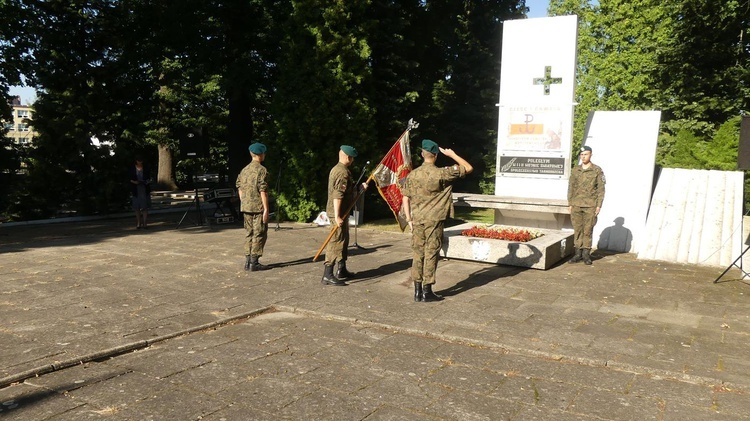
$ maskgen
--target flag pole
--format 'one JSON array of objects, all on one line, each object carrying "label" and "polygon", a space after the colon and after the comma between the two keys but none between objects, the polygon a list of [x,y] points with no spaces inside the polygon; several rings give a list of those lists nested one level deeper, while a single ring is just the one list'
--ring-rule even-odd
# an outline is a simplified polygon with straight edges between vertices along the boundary
[{"label": "flag pole", "polygon": [[[315,262],[328,244],[340,226],[334,225],[332,228],[330,233],[311,261]],[[412,117],[408,122],[406,129],[398,139],[401,139],[405,134],[419,126],[419,123],[415,121]],[[352,204],[350,205],[342,219],[346,220],[349,214],[356,204],[362,194],[363,194],[365,190],[361,190],[358,194]],[[370,181],[374,179],[375,173],[376,170],[373,170],[365,182],[365,184],[369,184]],[[364,175],[364,171],[360,178]],[[347,219],[344,223],[348,223]]]},{"label": "flag pole", "polygon": [[[320,247],[315,255],[311,261],[316,262],[319,257],[334,235],[339,228],[339,225],[334,225],[331,230],[328,236],[324,242]],[[363,190],[358,193],[354,201],[349,207],[342,218],[345,221],[342,223],[348,223],[348,218],[349,214],[360,197],[366,190]],[[366,185],[374,178],[371,174],[365,182]]]}]

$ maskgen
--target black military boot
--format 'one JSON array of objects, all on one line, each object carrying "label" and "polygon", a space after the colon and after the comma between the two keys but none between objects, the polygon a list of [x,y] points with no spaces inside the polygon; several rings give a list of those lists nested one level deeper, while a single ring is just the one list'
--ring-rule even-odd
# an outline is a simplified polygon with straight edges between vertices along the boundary
[{"label": "black military boot", "polygon": [[252,263],[251,256],[247,255],[246,258],[244,268],[245,271],[249,271],[251,268]]},{"label": "black military boot", "polygon": [[582,259],[585,265],[592,265],[592,261],[590,255],[590,249],[583,249],[582,252]]},{"label": "black military boot", "polygon": [[268,266],[262,265],[259,261],[259,257],[261,256],[251,256],[251,260],[250,271],[260,271],[270,269]]},{"label": "black military boot", "polygon": [[414,283],[414,301],[417,302],[421,302],[422,300],[422,296],[423,290],[421,281],[417,282],[416,280]]},{"label": "black military boot", "polygon": [[573,257],[567,262],[572,264],[580,262],[582,259],[582,249],[579,248],[575,248]]},{"label": "black military boot", "polygon": [[339,280],[344,281],[354,278],[355,274],[351,272],[348,271],[346,265],[346,261],[339,261],[337,266],[337,270],[335,275]]},{"label": "black military boot", "polygon": [[346,286],[346,283],[342,281],[335,277],[333,273],[333,265],[324,265],[324,274],[320,282],[324,285],[342,286]]},{"label": "black military boot", "polygon": [[444,299],[442,296],[435,294],[432,290],[432,284],[422,284],[422,302],[429,302],[440,301]]}]

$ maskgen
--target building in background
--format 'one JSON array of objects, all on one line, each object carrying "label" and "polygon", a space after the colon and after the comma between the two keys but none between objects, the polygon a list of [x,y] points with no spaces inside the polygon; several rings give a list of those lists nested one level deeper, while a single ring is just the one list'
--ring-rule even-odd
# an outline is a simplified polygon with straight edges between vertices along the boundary
[{"label": "building in background", "polygon": [[6,123],[7,132],[6,137],[10,138],[14,144],[25,146],[27,146],[31,144],[36,134],[30,126],[28,121],[32,119],[32,109],[30,105],[22,105],[21,100],[19,96],[11,97],[11,105],[13,117],[13,121]]}]

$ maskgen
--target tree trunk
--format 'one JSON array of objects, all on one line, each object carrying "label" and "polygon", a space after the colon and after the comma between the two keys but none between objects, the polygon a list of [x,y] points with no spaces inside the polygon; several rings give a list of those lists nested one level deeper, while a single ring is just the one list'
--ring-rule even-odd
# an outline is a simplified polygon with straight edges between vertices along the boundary
[{"label": "tree trunk", "polygon": [[243,89],[235,87],[228,92],[229,100],[229,122],[228,126],[229,144],[229,151],[228,155],[229,167],[229,185],[234,186],[237,178],[243,167],[250,162],[250,155],[248,149],[253,140],[252,119],[249,96]]},{"label": "tree trunk", "polygon": [[177,190],[173,168],[173,151],[164,145],[158,145],[158,161],[157,184],[157,189],[170,190]]}]

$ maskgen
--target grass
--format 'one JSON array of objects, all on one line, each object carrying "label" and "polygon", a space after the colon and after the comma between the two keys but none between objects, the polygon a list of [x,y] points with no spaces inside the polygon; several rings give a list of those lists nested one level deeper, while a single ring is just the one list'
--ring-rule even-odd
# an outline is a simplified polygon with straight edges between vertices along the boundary
[{"label": "grass", "polygon": [[[466,222],[473,222],[479,224],[492,224],[494,221],[494,209],[486,209],[463,207],[456,206],[455,209],[455,219],[447,221],[446,226],[451,226]],[[401,231],[395,218],[390,218],[386,218],[367,221],[360,225],[359,228],[398,232]]]}]

